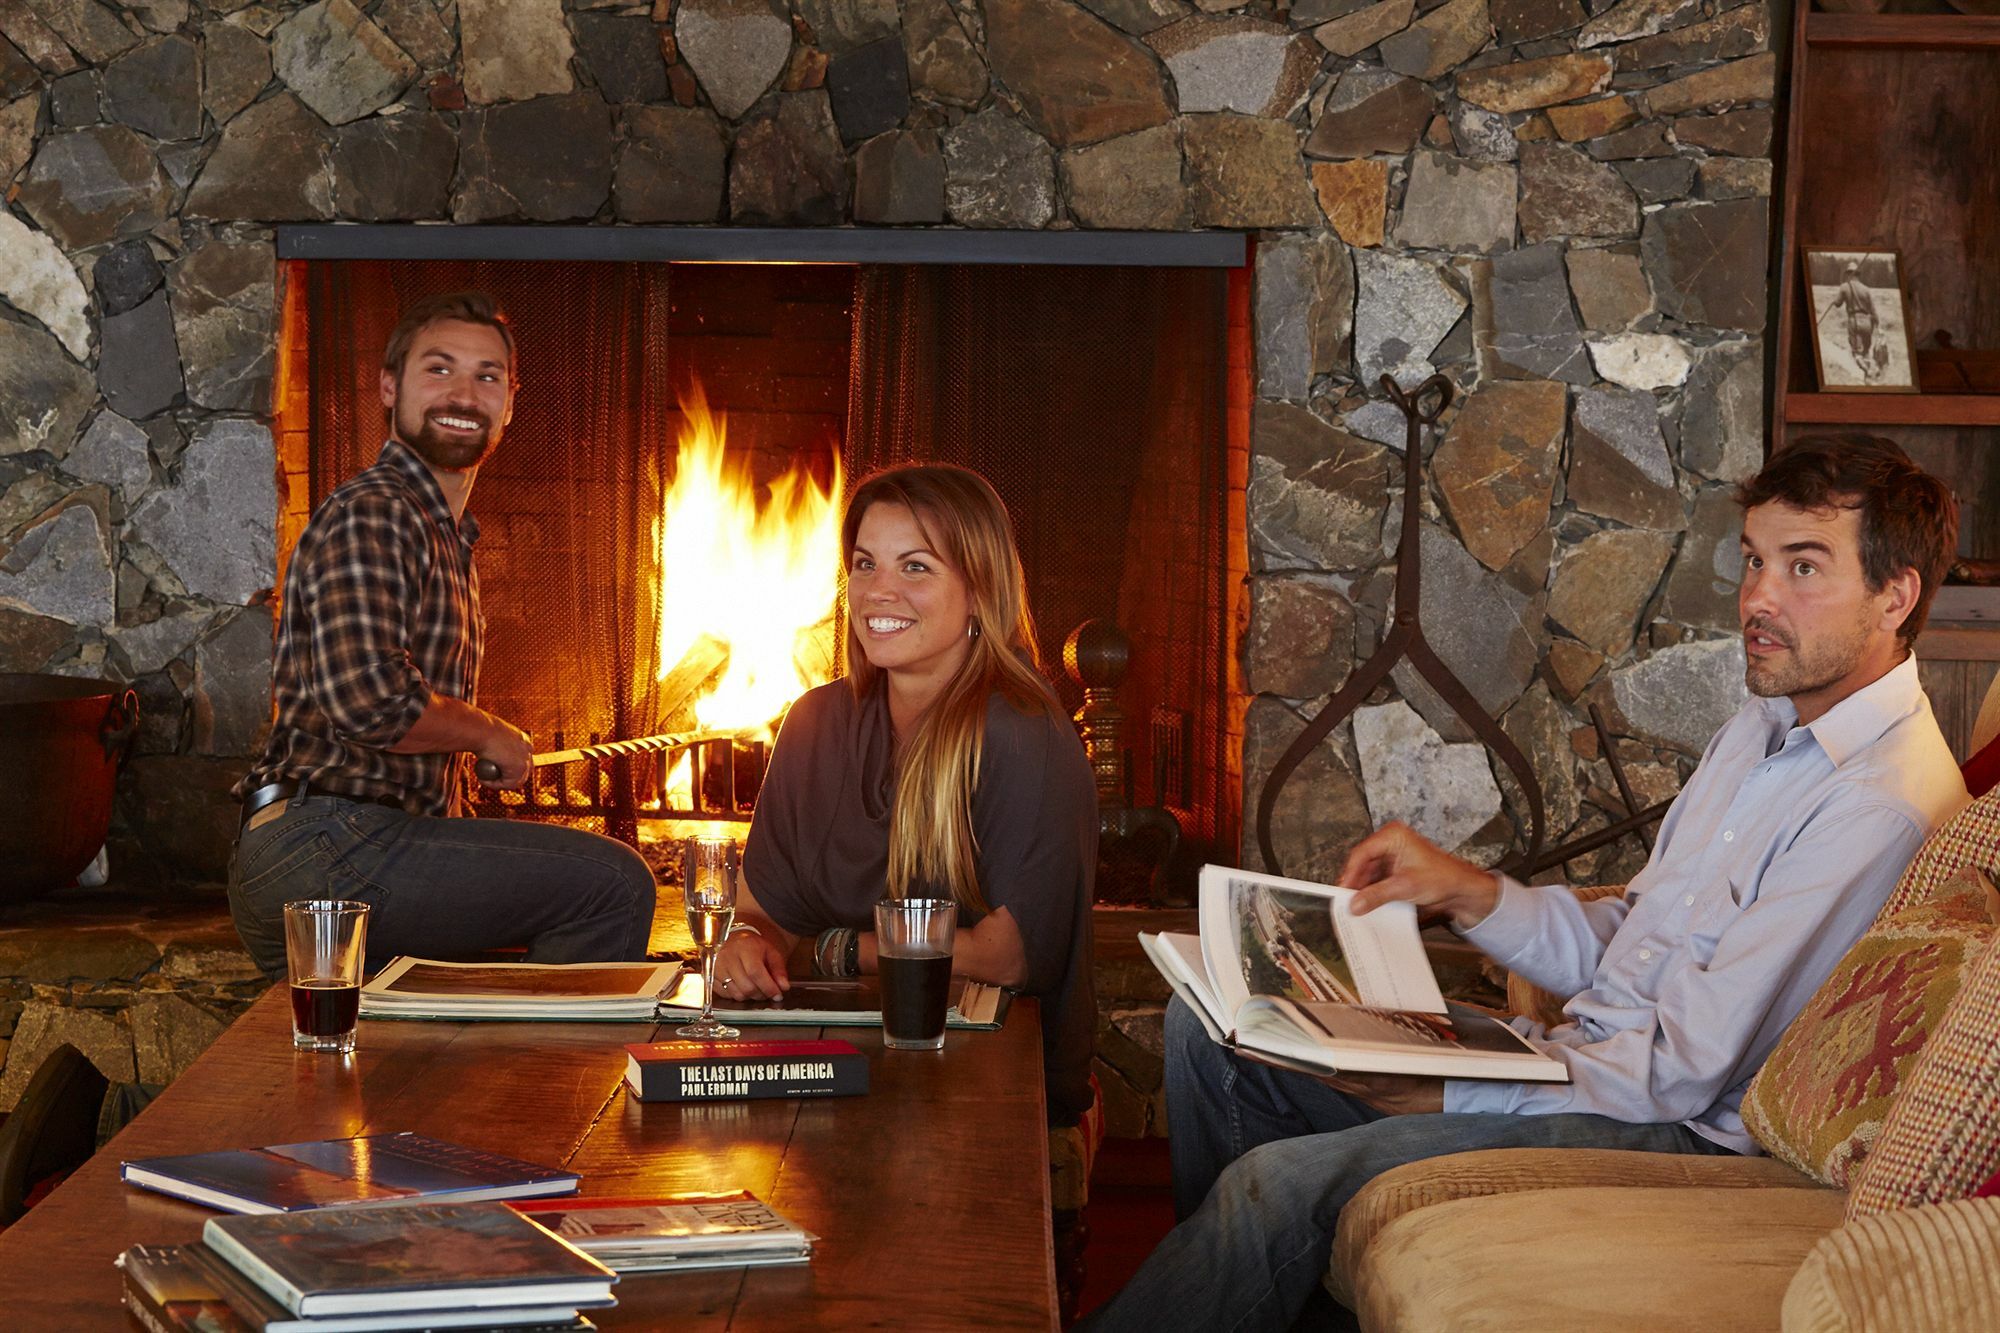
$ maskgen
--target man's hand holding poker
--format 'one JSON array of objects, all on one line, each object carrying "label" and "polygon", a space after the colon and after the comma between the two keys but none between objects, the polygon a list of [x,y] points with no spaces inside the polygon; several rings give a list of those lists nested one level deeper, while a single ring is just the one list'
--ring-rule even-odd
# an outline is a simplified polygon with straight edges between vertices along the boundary
[{"label": "man's hand holding poker", "polygon": [[500,770],[497,778],[487,785],[504,790],[522,790],[532,768],[533,750],[530,739],[523,730],[488,714],[492,726],[486,739],[475,751],[478,758],[492,762]]}]

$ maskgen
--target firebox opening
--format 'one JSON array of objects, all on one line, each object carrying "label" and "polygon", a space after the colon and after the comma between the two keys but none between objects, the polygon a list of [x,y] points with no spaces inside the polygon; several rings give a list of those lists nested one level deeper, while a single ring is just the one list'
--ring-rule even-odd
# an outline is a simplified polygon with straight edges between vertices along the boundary
[{"label": "firebox opening", "polygon": [[[371,462],[385,430],[377,387],[380,350],[401,309],[424,295],[471,286],[493,291],[511,316],[519,349],[516,417],[473,493],[487,640],[479,700],[548,749],[699,727],[755,725],[712,715],[721,657],[753,657],[768,685],[790,645],[800,683],[761,720],[774,725],[795,691],[839,674],[838,515],[847,488],[875,467],[914,459],[960,462],[991,478],[1015,518],[1043,655],[1067,708],[1082,704],[1082,688],[1062,670],[1064,639],[1083,620],[1113,621],[1132,641],[1129,671],[1115,695],[1124,715],[1120,778],[1107,783],[1106,800],[1170,809],[1184,832],[1172,886],[1203,860],[1233,861],[1239,841],[1242,691],[1233,662],[1245,553],[1247,287],[1242,270],[1065,266],[492,261],[290,260],[280,390],[281,566],[312,508],[337,483]],[[762,771],[764,737],[545,770],[525,801],[509,794],[484,812],[579,821],[644,845],[684,832],[688,821],[747,820]],[[775,611],[788,598],[821,612],[758,642],[718,622],[714,604]],[[758,581],[774,531],[790,524],[810,556],[789,562],[811,586],[786,593]],[[716,460],[698,465],[699,403],[721,424]],[[738,493],[686,495],[696,471],[736,484]]]}]

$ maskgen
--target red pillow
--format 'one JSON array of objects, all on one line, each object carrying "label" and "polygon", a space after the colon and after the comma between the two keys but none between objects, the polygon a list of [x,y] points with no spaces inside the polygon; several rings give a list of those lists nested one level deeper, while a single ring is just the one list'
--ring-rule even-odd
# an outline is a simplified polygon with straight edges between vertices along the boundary
[{"label": "red pillow", "polygon": [[2000,737],[1997,737],[1961,765],[1961,772],[1970,795],[1976,799],[2000,783]]}]

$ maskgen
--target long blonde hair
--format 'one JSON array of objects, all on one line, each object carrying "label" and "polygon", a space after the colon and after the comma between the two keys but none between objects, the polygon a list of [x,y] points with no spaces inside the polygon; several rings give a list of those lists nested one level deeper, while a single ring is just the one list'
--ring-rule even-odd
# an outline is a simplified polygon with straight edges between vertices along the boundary
[{"label": "long blonde hair", "polygon": [[[949,464],[898,466],[871,474],[859,484],[844,516],[842,535],[844,569],[851,569],[861,518],[874,503],[894,503],[910,510],[929,548],[959,573],[966,583],[975,627],[964,662],[918,721],[899,755],[897,785],[890,822],[887,878],[890,895],[897,898],[926,883],[946,886],[957,903],[983,915],[989,909],[978,880],[971,807],[981,761],[989,696],[997,692],[1021,709],[1061,716],[1061,709],[1041,669],[1023,571],[1006,506],[988,482],[975,472]],[[845,645],[849,679],[858,699],[866,700],[883,673],[868,661],[850,616]]]}]

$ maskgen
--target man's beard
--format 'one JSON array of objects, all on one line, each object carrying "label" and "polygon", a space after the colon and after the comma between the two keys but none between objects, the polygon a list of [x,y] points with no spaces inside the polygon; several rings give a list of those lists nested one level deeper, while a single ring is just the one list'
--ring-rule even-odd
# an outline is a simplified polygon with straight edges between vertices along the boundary
[{"label": "man's beard", "polygon": [[462,471],[478,466],[497,449],[503,430],[475,410],[444,410],[441,415],[458,416],[483,422],[486,428],[475,436],[467,437],[446,434],[426,417],[407,411],[399,404],[394,415],[397,436],[430,465],[448,471]]},{"label": "man's beard", "polygon": [[1869,630],[1866,618],[1858,620],[1850,634],[1835,637],[1830,634],[1802,647],[1792,635],[1782,633],[1766,621],[1754,620],[1745,625],[1746,636],[1754,630],[1776,640],[1790,650],[1771,663],[1760,663],[1753,659],[1746,661],[1746,685],[1751,694],[1765,698],[1805,694],[1829,686],[1854,670],[1866,652]]}]

